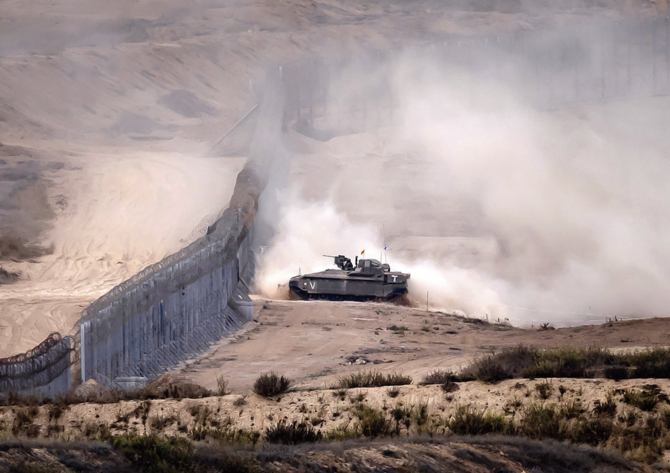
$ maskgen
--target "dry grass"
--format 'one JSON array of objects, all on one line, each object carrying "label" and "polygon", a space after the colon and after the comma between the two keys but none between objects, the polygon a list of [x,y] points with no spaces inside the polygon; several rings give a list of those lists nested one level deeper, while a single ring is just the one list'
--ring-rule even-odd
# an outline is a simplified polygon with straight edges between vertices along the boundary
[{"label": "dry grass", "polygon": [[406,385],[411,384],[413,378],[396,373],[386,374],[374,371],[370,371],[366,372],[351,373],[350,375],[338,378],[338,383],[336,387],[345,389],[371,387],[394,386]]},{"label": "dry grass", "polygon": [[286,423],[283,419],[274,426],[266,430],[265,435],[265,439],[271,443],[280,443],[286,445],[295,445],[301,443],[308,443],[320,441],[323,438],[322,433],[304,423],[298,423],[296,420],[291,423]]},{"label": "dry grass", "polygon": [[670,349],[658,348],[626,353],[614,353],[610,350],[602,347],[576,347],[568,346],[543,350],[523,345],[514,347],[505,348],[496,353],[478,359],[458,374],[458,379],[462,381],[477,380],[490,383],[495,383],[507,379],[522,377],[533,379],[561,377],[574,378],[590,378],[598,376],[616,380],[635,378],[670,378]]}]

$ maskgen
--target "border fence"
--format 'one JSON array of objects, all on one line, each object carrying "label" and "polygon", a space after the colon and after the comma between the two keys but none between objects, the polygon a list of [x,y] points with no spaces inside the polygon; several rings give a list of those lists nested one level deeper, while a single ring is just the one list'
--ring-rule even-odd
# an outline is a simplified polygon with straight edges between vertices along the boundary
[{"label": "border fence", "polygon": [[[392,66],[400,61],[456,69],[476,80],[490,80],[513,86],[520,99],[537,108],[548,110],[584,103],[593,103],[670,93],[670,22],[667,17],[641,21],[607,24],[584,30],[515,33],[504,36],[477,38],[454,37],[392,50],[364,50],[354,55],[335,55],[329,58],[308,59],[283,65],[268,73],[261,101],[251,109],[259,117],[250,136],[248,163],[238,177],[231,203],[205,236],[112,289],[85,310],[73,336],[62,338],[56,333],[28,353],[0,360],[0,392],[12,390],[52,397],[70,389],[70,365],[80,359],[82,380],[95,379],[108,387],[117,386],[116,379],[132,377],[153,378],[207,348],[226,334],[234,331],[251,318],[254,310],[248,295],[254,284],[255,254],[252,248],[253,228],[259,198],[270,177],[271,169],[277,165],[279,134],[289,128],[323,142],[337,135],[353,133],[394,124],[401,99],[394,89]],[[79,341],[79,352],[72,347]]]},{"label": "border fence", "polygon": [[260,185],[248,166],[238,177],[234,197],[248,196],[247,207],[229,207],[204,236],[179,252],[144,270],[113,289],[86,309],[80,323],[82,381],[93,379],[109,387],[115,386],[117,378],[137,377],[154,378],[191,356],[203,351],[226,334],[240,327],[252,317],[248,296],[249,286],[254,282],[245,278],[246,267],[254,265],[253,256],[249,243],[251,226],[256,209]]},{"label": "border fence", "polygon": [[62,337],[59,333],[53,332],[46,339],[34,348],[25,353],[6,358],[0,359],[0,392],[14,391],[19,393],[54,398],[59,394],[66,392],[70,387],[70,367],[76,356],[76,351],[72,346],[71,337]]}]

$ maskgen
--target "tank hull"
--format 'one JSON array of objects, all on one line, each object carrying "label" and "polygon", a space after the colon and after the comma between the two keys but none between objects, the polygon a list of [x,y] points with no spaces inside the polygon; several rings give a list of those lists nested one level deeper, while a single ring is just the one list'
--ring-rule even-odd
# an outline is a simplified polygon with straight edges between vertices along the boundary
[{"label": "tank hull", "polygon": [[407,293],[407,279],[409,275],[401,273],[385,273],[379,276],[365,277],[358,276],[346,271],[328,270],[321,273],[309,274],[292,278],[289,283],[292,298],[307,300],[319,299],[326,300],[355,300],[364,301],[371,300],[386,301],[395,299]]}]

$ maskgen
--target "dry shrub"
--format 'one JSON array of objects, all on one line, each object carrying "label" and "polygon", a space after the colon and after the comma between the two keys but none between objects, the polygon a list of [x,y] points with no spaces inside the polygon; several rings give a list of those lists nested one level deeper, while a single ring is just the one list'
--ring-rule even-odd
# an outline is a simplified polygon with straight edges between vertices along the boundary
[{"label": "dry shrub", "polygon": [[605,378],[617,380],[631,378],[670,378],[670,349],[662,348],[626,353],[615,354],[608,349],[596,346],[590,347],[579,347],[567,346],[542,350],[526,346],[520,345],[512,348],[506,348],[501,351],[477,360],[458,375],[460,381],[477,380],[494,383],[508,378],[524,377],[533,379],[538,378],[568,377],[573,378],[590,378],[601,372]]},{"label": "dry shrub", "polygon": [[553,392],[553,386],[547,381],[543,381],[545,382],[540,383],[535,386],[535,388],[538,394],[541,399],[546,400],[551,397],[551,396]]},{"label": "dry shrub", "polygon": [[617,411],[617,405],[612,394],[608,393],[606,397],[605,401],[595,400],[594,405],[593,412],[598,416],[607,416],[611,417],[615,415]]},{"label": "dry shrub", "polygon": [[564,418],[570,420],[568,419],[578,418],[585,410],[581,401],[576,399],[572,399],[567,401],[561,405],[559,415]]},{"label": "dry shrub", "polygon": [[658,393],[651,389],[641,391],[633,389],[625,391],[623,395],[623,402],[630,405],[638,408],[643,411],[650,411],[654,409],[659,400],[658,397]]},{"label": "dry shrub", "polygon": [[255,381],[253,387],[253,391],[260,396],[267,397],[275,396],[283,393],[287,391],[291,385],[291,381],[283,376],[280,376],[273,372],[266,374],[261,374]]},{"label": "dry shrub", "polygon": [[15,436],[26,436],[30,438],[34,438],[38,436],[40,432],[40,427],[32,422],[39,411],[37,407],[33,406],[31,407],[16,409],[16,410],[12,426],[12,434]]},{"label": "dry shrub", "polygon": [[286,445],[294,445],[302,443],[316,442],[322,440],[322,433],[304,423],[298,423],[295,421],[292,423],[286,423],[283,419],[274,426],[267,429],[265,435],[266,440],[271,443],[280,443]]},{"label": "dry shrub", "polygon": [[408,385],[412,383],[412,378],[410,377],[395,373],[389,374],[385,374],[375,371],[371,371],[367,372],[352,373],[347,376],[339,378],[337,387],[342,388],[353,388],[374,387],[391,386]]},{"label": "dry shrub", "polygon": [[396,398],[400,393],[400,389],[396,387],[394,387],[387,390],[387,395],[392,398]]},{"label": "dry shrub", "polygon": [[238,407],[242,406],[247,404],[246,397],[247,396],[240,396],[233,402],[233,406]]},{"label": "dry shrub", "polygon": [[603,370],[603,374],[605,378],[615,380],[613,381],[618,381],[629,378],[629,368],[624,366],[618,365],[614,365],[616,366],[611,366],[607,367]]},{"label": "dry shrub", "polygon": [[347,390],[345,389],[337,389],[339,390],[334,390],[332,394],[334,398],[335,397],[338,398],[342,401],[345,400],[347,394]]},{"label": "dry shrub", "polygon": [[193,461],[194,445],[186,439],[180,437],[162,438],[154,435],[144,436],[126,434],[115,437],[112,443],[115,448],[121,450],[126,457],[143,471],[154,472],[189,471],[193,471]]},{"label": "dry shrub", "polygon": [[158,432],[164,430],[168,426],[172,425],[179,419],[174,415],[168,415],[170,416],[163,417],[155,416],[150,418],[149,424],[153,433],[155,431]]},{"label": "dry shrub", "polygon": [[505,379],[509,379],[513,377],[513,372],[499,363],[493,355],[491,355],[475,361],[474,363],[463,372],[462,377],[467,380],[474,379],[484,382],[494,384]]},{"label": "dry shrub", "polygon": [[530,404],[525,408],[520,422],[518,426],[519,433],[526,436],[537,439],[551,438],[556,439],[562,439],[563,437],[565,423],[555,405],[551,404]]},{"label": "dry shrub", "polygon": [[443,370],[434,370],[423,378],[419,384],[422,385],[441,385],[446,383],[450,381],[454,381],[458,378],[451,371]]},{"label": "dry shrub", "polygon": [[37,397],[30,395],[26,396],[19,393],[15,391],[9,391],[5,394],[0,396],[0,406],[37,406],[41,404],[39,399]]},{"label": "dry shrub", "polygon": [[206,436],[218,442],[229,444],[252,445],[256,445],[261,438],[261,434],[260,432],[243,429],[233,429],[228,426],[220,428],[206,430]]},{"label": "dry shrub", "polygon": [[185,378],[176,376],[169,374],[163,374],[137,393],[137,399],[165,399],[169,398],[182,399],[186,398],[195,399],[207,397],[212,395],[211,391]]},{"label": "dry shrub", "polygon": [[225,378],[223,375],[217,375],[216,379],[217,383],[217,391],[219,396],[224,396],[230,393],[228,389],[229,382]]},{"label": "dry shrub", "polygon": [[538,356],[538,350],[534,348],[523,345],[505,348],[498,352],[475,361],[472,365],[463,370],[459,377],[461,381],[476,379],[485,382],[492,383],[496,383],[503,380],[521,376],[523,370],[534,363]]},{"label": "dry shrub", "polygon": [[478,435],[494,433],[503,433],[508,429],[508,424],[504,415],[486,412],[467,405],[468,406],[459,406],[447,425],[453,433],[460,435]]},{"label": "dry shrub", "polygon": [[356,430],[350,428],[346,426],[341,426],[329,431],[325,434],[324,439],[330,441],[337,442],[349,440],[356,439],[360,437],[360,433]]},{"label": "dry shrub", "polygon": [[132,413],[133,417],[141,419],[143,424],[146,424],[149,414],[151,407],[151,402],[152,401],[148,400],[141,403],[136,407]]},{"label": "dry shrub", "polygon": [[366,405],[361,405],[354,411],[354,415],[359,419],[358,427],[359,427],[363,436],[370,437],[375,437],[387,435],[391,432],[391,427],[383,412],[370,407]]},{"label": "dry shrub", "polygon": [[454,380],[450,379],[441,385],[441,389],[446,393],[448,394],[456,391],[460,389],[460,387]]},{"label": "dry shrub", "polygon": [[613,429],[613,423],[611,419],[603,418],[593,418],[577,422],[570,432],[570,439],[573,443],[586,444],[593,446],[597,446],[605,443],[611,436]]}]

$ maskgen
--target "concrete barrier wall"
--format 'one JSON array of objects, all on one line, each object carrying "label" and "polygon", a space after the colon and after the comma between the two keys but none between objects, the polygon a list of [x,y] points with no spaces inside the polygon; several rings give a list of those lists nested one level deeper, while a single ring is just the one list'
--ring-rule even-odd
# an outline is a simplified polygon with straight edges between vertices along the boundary
[{"label": "concrete barrier wall", "polygon": [[236,209],[228,209],[217,223],[215,230],[175,255],[147,269],[89,307],[80,325],[82,380],[93,378],[110,386],[117,377],[137,376],[152,379],[190,357],[205,350],[214,342],[243,325],[250,318],[251,312],[239,309],[241,303],[228,303],[235,296],[242,301],[247,300],[248,288],[239,275],[241,267],[253,273],[253,255],[248,244],[249,232]]}]

